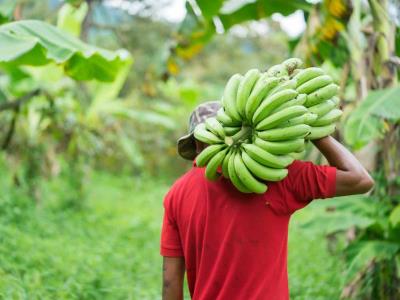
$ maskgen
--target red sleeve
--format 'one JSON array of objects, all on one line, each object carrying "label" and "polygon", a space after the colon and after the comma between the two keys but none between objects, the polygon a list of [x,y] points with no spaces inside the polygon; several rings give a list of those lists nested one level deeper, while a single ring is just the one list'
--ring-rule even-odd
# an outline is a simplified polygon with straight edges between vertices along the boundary
[{"label": "red sleeve", "polygon": [[336,169],[337,168],[325,165],[316,165],[311,162],[295,161],[289,168],[288,185],[291,192],[291,196],[287,198],[287,204],[289,212],[292,213],[299,209],[303,208],[313,200],[333,197],[335,195],[336,185]]},{"label": "red sleeve", "polygon": [[176,221],[173,215],[173,211],[172,207],[173,201],[173,195],[174,193],[172,188],[165,197],[164,202],[164,213],[162,229],[161,234],[161,238],[160,253],[162,256],[173,257],[182,257],[183,253],[180,239],[179,232]]}]

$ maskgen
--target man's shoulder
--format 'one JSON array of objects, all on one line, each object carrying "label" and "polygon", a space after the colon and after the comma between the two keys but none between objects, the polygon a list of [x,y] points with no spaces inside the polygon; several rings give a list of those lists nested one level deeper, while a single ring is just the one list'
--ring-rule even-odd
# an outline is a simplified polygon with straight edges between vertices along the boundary
[{"label": "man's shoulder", "polygon": [[193,188],[194,184],[198,184],[199,180],[203,180],[205,176],[201,176],[201,169],[196,167],[193,167],[190,169],[175,180],[172,184],[168,192],[169,195],[180,193],[190,188]]}]

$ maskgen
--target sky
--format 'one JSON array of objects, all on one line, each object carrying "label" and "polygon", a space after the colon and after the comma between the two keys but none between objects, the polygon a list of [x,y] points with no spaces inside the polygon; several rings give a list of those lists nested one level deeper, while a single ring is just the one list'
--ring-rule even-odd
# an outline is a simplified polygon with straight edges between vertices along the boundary
[{"label": "sky", "polygon": [[[298,11],[291,15],[286,17],[279,14],[273,14],[272,19],[280,23],[282,29],[291,37],[296,37],[304,31],[306,25],[301,11]],[[164,8],[159,13],[159,17],[169,21],[178,23],[182,21],[186,14],[185,5],[185,0],[170,0],[170,4]],[[140,3],[136,1],[132,2],[128,0],[109,0],[105,3],[112,7],[118,7],[134,14],[136,14],[140,8]],[[248,0],[230,0],[224,5],[223,10],[233,10],[247,2],[251,2]],[[256,31],[261,31],[262,34],[268,28],[265,28],[265,22],[257,25],[257,22],[253,22],[251,27]],[[233,30],[238,34],[242,31],[240,27],[238,27]]]}]

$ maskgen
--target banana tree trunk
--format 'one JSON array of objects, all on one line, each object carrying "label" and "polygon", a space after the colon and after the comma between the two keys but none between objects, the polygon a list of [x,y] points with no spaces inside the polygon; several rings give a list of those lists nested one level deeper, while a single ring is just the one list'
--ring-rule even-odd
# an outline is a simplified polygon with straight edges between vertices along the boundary
[{"label": "banana tree trunk", "polygon": [[[392,88],[397,82],[397,75],[395,66],[389,61],[394,52],[395,38],[395,28],[394,23],[390,20],[387,0],[368,0],[373,18],[374,35],[372,35],[374,48],[370,50],[373,51],[371,68],[372,80],[371,85],[372,89]],[[400,172],[400,163],[395,159],[398,157],[400,145],[399,128],[396,124],[388,124],[389,128],[385,135],[383,144],[378,159],[383,165],[388,185],[388,196],[394,196],[399,189],[396,185],[395,180]]]}]

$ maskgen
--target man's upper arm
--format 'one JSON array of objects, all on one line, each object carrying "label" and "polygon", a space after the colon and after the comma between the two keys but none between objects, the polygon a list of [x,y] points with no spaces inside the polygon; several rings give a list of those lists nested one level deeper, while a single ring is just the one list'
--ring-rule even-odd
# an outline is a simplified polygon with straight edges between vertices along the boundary
[{"label": "man's upper arm", "polygon": [[174,193],[174,189],[172,188],[165,197],[164,202],[164,212],[162,228],[161,233],[161,239],[160,252],[162,256],[175,257],[183,257],[183,251],[177,221],[174,212],[173,205]]},{"label": "man's upper arm", "polygon": [[335,196],[336,190],[336,175],[337,171],[334,167],[323,165],[325,166],[316,165],[311,162],[299,161],[295,161],[289,168],[288,183],[287,181],[288,188],[291,192],[291,196],[287,201],[289,212],[292,213],[297,210],[302,208],[315,199],[329,198]]}]

